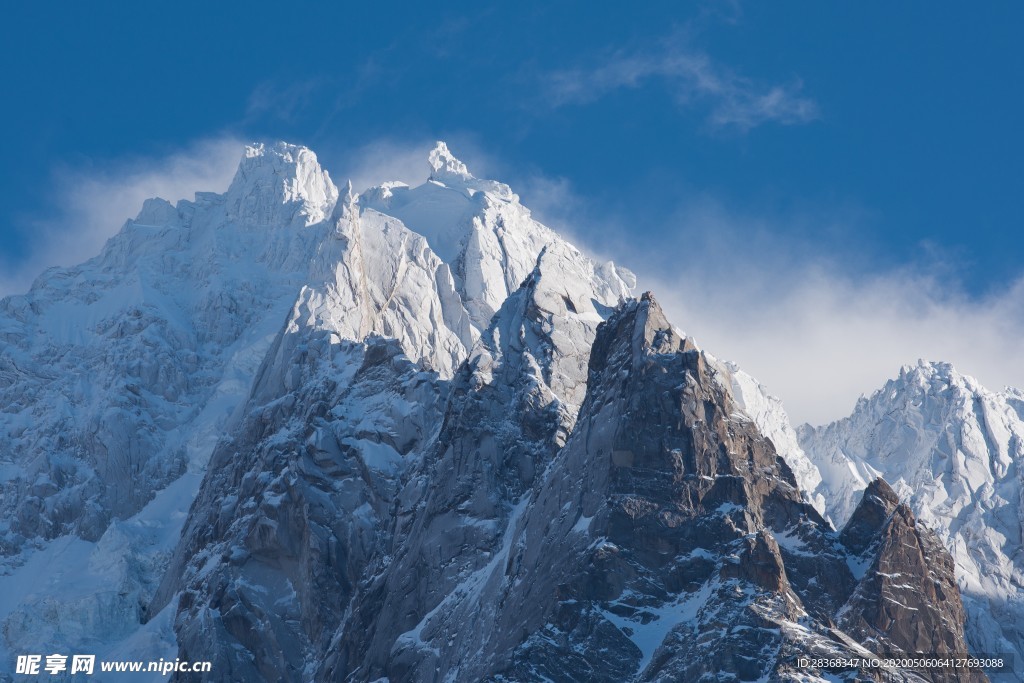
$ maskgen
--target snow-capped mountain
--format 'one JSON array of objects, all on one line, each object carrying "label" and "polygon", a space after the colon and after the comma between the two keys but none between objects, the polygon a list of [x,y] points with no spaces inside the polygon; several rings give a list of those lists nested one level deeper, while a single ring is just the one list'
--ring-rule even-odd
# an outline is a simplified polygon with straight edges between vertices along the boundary
[{"label": "snow-capped mountain", "polygon": [[816,491],[826,500],[828,513],[840,523],[847,521],[869,480],[883,476],[923,523],[938,534],[955,559],[956,574],[967,612],[970,643],[975,652],[1018,654],[1016,671],[1024,670],[1024,561],[1022,554],[1022,458],[1024,454],[1024,394],[1014,388],[994,393],[946,363],[923,362],[902,368],[898,377],[869,397],[859,400],[851,416],[820,428],[800,427],[799,434],[802,447],[820,471],[823,480]]},{"label": "snow-capped mountain", "polygon": [[[475,179],[441,142],[430,154],[432,179],[416,189],[392,184],[356,195],[339,192],[310,150],[283,143],[248,147],[229,190],[222,195],[198,193],[194,202],[153,200],[108,243],[99,256],[75,268],[48,270],[26,295],[3,299],[0,328],[5,344],[0,359],[0,469],[4,597],[0,602],[6,645],[11,653],[46,643],[64,647],[85,641],[136,638],[143,607],[150,604],[214,448],[246,415],[235,413],[248,398],[294,388],[306,350],[297,339],[314,331],[326,333],[325,344],[380,335],[397,341],[399,352],[442,383],[468,355],[481,330],[470,311],[482,319],[529,275],[545,245],[560,245],[575,258],[584,258],[535,220],[505,185]],[[610,264],[595,265],[610,306],[627,294],[633,275]],[[391,203],[439,246],[449,261],[438,258],[424,236],[370,206]],[[177,648],[168,625],[155,620],[146,625],[164,648],[148,645],[155,657]]]},{"label": "snow-capped mountain", "polygon": [[325,238],[324,218],[336,203],[338,192],[309,149],[280,145],[247,148],[231,187],[224,195],[202,194],[173,206],[162,200],[149,200],[95,258],[75,268],[47,270],[27,294],[0,300],[0,333],[4,341],[0,362],[0,559],[5,587],[0,598],[3,654],[86,645],[102,654],[117,640],[136,638],[157,658],[176,649],[169,627],[153,624],[149,633],[139,635],[140,607],[150,601],[212,451],[244,397],[299,287],[309,279],[310,261]]},{"label": "snow-capped mountain", "polygon": [[[797,656],[964,652],[963,610],[947,552],[883,481],[872,482],[861,499],[852,483],[842,511],[852,522],[839,534],[821,514],[839,480],[807,458],[778,401],[741,370],[705,353],[669,323],[651,294],[633,300],[634,276],[619,266],[594,261],[534,219],[507,185],[477,178],[440,142],[429,155],[431,178],[416,188],[393,182],[361,192],[336,187],[310,150],[281,143],[248,147],[229,191],[171,204],[152,199],[95,258],[75,268],[48,270],[26,295],[0,302],[0,498],[2,658],[35,651],[93,651],[102,658],[210,660],[214,671],[178,680],[396,681],[851,680],[879,675],[857,666],[839,675],[796,665]],[[981,672],[892,672],[892,680],[985,680]]]}]

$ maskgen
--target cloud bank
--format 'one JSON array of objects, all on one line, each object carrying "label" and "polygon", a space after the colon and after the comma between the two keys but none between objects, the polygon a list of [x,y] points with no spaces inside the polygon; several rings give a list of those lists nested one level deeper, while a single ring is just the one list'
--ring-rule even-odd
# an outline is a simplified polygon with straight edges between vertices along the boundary
[{"label": "cloud bank", "polygon": [[661,269],[646,281],[675,319],[712,353],[738,362],[783,400],[794,421],[821,424],[851,413],[857,396],[868,395],[897,375],[900,367],[920,359],[946,361],[995,390],[1007,385],[1024,386],[1024,366],[1019,341],[1024,333],[1024,280],[1018,280],[999,293],[974,298],[928,273],[909,268],[870,274],[849,273],[824,260],[797,264],[771,263],[744,257],[745,266],[727,274],[710,266],[692,266],[677,274]]},{"label": "cloud bank", "polygon": [[[935,246],[922,247],[922,261],[890,267],[873,267],[869,248],[852,244],[837,250],[782,229],[786,220],[738,215],[709,197],[683,208],[667,224],[651,228],[659,238],[636,240],[629,218],[599,215],[592,204],[575,195],[565,179],[531,178],[523,183],[523,196],[539,219],[561,231],[597,258],[611,258],[637,272],[640,290],[651,289],[674,323],[716,357],[735,361],[782,399],[794,423],[821,424],[850,414],[858,397],[880,389],[886,380],[898,375],[900,367],[921,359],[952,362],[960,372],[973,376],[994,391],[1009,386],[1024,387],[1024,355],[1020,351],[1020,339],[1024,338],[1024,277],[986,295],[970,295],[959,285],[954,268],[935,259]],[[836,218],[822,215],[818,220],[824,225]]]},{"label": "cloud bank", "polygon": [[27,256],[0,276],[0,296],[24,292],[43,270],[51,266],[72,266],[97,255],[107,239],[118,232],[126,220],[137,215],[145,199],[159,197],[175,202],[180,199],[192,199],[196,191],[225,191],[229,185],[242,154],[243,141],[228,136],[196,142],[163,157],[123,160],[101,168],[62,168],[54,172],[52,203],[55,212],[32,223]]}]

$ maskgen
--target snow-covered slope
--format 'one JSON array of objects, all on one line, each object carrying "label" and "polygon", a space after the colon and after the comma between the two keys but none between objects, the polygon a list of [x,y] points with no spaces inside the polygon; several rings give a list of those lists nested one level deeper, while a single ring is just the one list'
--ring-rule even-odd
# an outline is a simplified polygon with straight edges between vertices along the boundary
[{"label": "snow-covered slope", "polygon": [[198,194],[194,202],[147,201],[137,218],[128,222],[97,257],[75,268],[47,270],[27,294],[0,301],[0,333],[5,341],[0,358],[0,546],[4,595],[0,609],[4,636],[0,652],[74,649],[87,642],[100,655],[126,636],[158,656],[176,648],[169,624],[152,623],[145,634],[139,630],[140,607],[151,599],[214,446],[229,425],[301,284],[308,279],[309,263],[323,237],[322,220],[333,208],[338,192],[310,150],[283,144],[247,148],[229,190],[224,195]]},{"label": "snow-covered slope", "polygon": [[[337,189],[309,149],[280,143],[247,147],[229,190],[222,195],[198,193],[194,202],[152,200],[91,260],[75,268],[48,270],[27,294],[0,301],[0,485],[2,576],[8,586],[35,586],[35,590],[7,594],[0,607],[8,647],[71,645],[96,638],[80,625],[86,619],[103,624],[104,638],[112,644],[139,627],[143,607],[150,603],[216,444],[261,409],[298,392],[316,392],[314,378],[336,375],[363,351],[339,352],[344,340],[395,339],[395,352],[429,375],[437,393],[467,355],[493,312],[532,270],[545,246],[589,264],[585,257],[531,217],[506,185],[474,178],[441,142],[430,155],[432,179],[417,189],[388,184],[360,195]],[[600,275],[611,305],[627,294],[633,275],[610,264],[586,266]],[[72,582],[64,580],[72,562],[91,567]],[[162,643],[174,642],[164,622]]]},{"label": "snow-covered slope", "polygon": [[817,466],[807,457],[799,443],[798,436],[779,398],[768,393],[767,389],[754,378],[732,362],[726,361],[725,366],[731,379],[733,393],[739,405],[755,423],[760,431],[772,441],[777,451],[782,455],[793,472],[801,490],[820,513],[825,514],[826,510],[825,498],[818,490],[822,480]]},{"label": "snow-covered slope", "polygon": [[903,368],[898,376],[868,398],[861,398],[851,416],[820,428],[803,427],[799,431],[802,447],[821,472],[822,482],[818,489],[834,519],[845,523],[869,480],[883,476],[923,523],[934,529],[952,553],[968,617],[968,632],[973,651],[988,653],[1017,652],[1017,671],[1024,670],[1024,557],[1022,553],[1022,487],[1024,448],[1024,405],[1020,391],[991,392],[947,363],[920,362]]},{"label": "snow-covered slope", "polygon": [[[472,320],[479,329],[485,328],[508,295],[515,291],[536,265],[537,256],[545,245],[562,240],[552,231],[535,220],[508,186],[494,181],[476,179],[468,171],[463,163],[452,156],[444,143],[439,143],[429,156],[432,173],[427,182],[415,188],[393,183],[365,191],[361,204],[402,220],[409,228],[424,236],[439,256],[451,266],[457,290],[466,302]],[[629,271],[609,265],[609,279],[622,279],[630,287],[635,286],[635,280]]]},{"label": "snow-covered slope", "polygon": [[[152,199],[95,258],[76,268],[48,270],[27,294],[0,301],[0,331],[6,343],[0,362],[0,413],[3,520],[0,524],[0,547],[8,555],[30,539],[72,533],[96,541],[111,519],[131,516],[194,461],[200,467],[208,452],[190,452],[189,442],[201,429],[195,423],[210,400],[223,392],[243,393],[254,366],[259,363],[296,287],[306,278],[307,262],[318,241],[310,226],[332,208],[337,192],[310,151],[281,145],[272,151],[250,147],[229,190],[224,196],[201,195],[176,207]],[[296,176],[293,182],[279,180],[289,174]]]}]

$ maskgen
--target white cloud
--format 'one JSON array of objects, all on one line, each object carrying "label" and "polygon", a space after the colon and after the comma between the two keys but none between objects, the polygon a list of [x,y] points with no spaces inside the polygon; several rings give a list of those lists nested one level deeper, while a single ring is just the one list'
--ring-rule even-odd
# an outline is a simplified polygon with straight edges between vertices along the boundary
[{"label": "white cloud", "polygon": [[1024,360],[1019,352],[1019,340],[1024,332],[1024,279],[997,294],[981,298],[969,297],[928,275],[911,269],[860,276],[845,273],[824,262],[790,266],[789,272],[777,273],[770,263],[753,263],[747,257],[746,270],[727,276],[710,264],[694,267],[676,275],[661,271],[648,281],[673,318],[694,334],[699,344],[714,354],[737,361],[782,399],[795,422],[823,423],[850,413],[857,397],[875,391],[903,365],[922,359],[947,361],[996,390],[1007,384],[1024,386]]},{"label": "white cloud", "polygon": [[702,103],[709,108],[708,121],[717,127],[732,127],[745,131],[767,122],[790,124],[806,123],[819,117],[819,108],[814,100],[801,94],[803,85],[798,79],[784,84],[763,84],[738,74],[711,59],[707,54],[689,47],[677,37],[653,51],[614,52],[597,66],[556,71],[547,76],[547,94],[552,105],[580,104],[592,102],[616,90],[637,88],[651,81],[661,81],[681,106],[688,106]]},{"label": "white cloud", "polygon": [[[782,399],[794,422],[823,423],[850,414],[858,396],[870,394],[899,373],[899,367],[921,359],[946,361],[996,391],[1007,385],[1024,387],[1024,354],[1020,354],[1020,339],[1024,337],[1024,277],[987,296],[968,296],[944,264],[935,262],[934,246],[922,246],[923,262],[895,268],[871,268],[868,248],[849,244],[833,253],[819,243],[802,240],[772,221],[728,212],[721,204],[706,198],[676,215],[671,229],[660,228],[657,246],[631,238],[628,219],[601,216],[592,205],[575,196],[566,180],[535,178],[523,182],[523,196],[540,219],[560,229],[597,258],[611,258],[637,272],[640,291],[651,289],[675,325],[693,335],[700,346],[720,358],[736,361]],[[845,216],[810,219],[823,225]]]},{"label": "white cloud", "polygon": [[0,296],[26,291],[34,278],[47,267],[75,265],[97,254],[106,240],[118,232],[126,220],[136,216],[146,198],[159,197],[175,202],[180,199],[191,199],[196,191],[226,191],[242,154],[243,143],[231,136],[197,142],[164,157],[123,160],[111,163],[102,168],[62,168],[54,172],[52,204],[55,213],[34,223],[26,257],[0,277]]}]

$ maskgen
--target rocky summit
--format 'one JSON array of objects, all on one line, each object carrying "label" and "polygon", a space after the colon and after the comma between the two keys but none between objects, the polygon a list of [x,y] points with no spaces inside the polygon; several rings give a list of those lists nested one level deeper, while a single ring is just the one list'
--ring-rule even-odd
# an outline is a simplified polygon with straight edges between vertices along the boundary
[{"label": "rocky summit", "polygon": [[[932,517],[910,482],[885,483],[904,461],[890,451],[849,454],[859,426],[885,410],[867,403],[846,423],[794,432],[779,402],[734,364],[718,360],[672,326],[651,292],[634,298],[635,276],[623,267],[596,261],[535,220],[507,184],[475,178],[442,142],[428,156],[431,178],[422,184],[339,189],[306,148],[281,143],[248,147],[229,191],[176,204],[151,199],[93,259],[77,267],[44,272],[27,294],[0,301],[0,582],[1,662],[28,651],[95,653],[99,659],[209,661],[209,672],[174,671],[177,681],[513,682],[658,681],[986,681],[983,669],[969,666],[922,666],[916,658],[1019,651],[1012,625],[998,631],[996,605],[965,591],[963,551],[955,541],[1005,529],[1007,515],[970,512],[970,528],[955,525],[943,507]],[[1019,439],[994,470],[965,471],[1017,506]],[[1007,415],[1020,416],[1018,394],[989,399]],[[964,623],[985,623],[990,640],[978,640]],[[132,680],[168,680],[159,673],[139,673]],[[888,471],[869,464],[890,456]],[[0,680],[26,680],[0,669]]]}]

